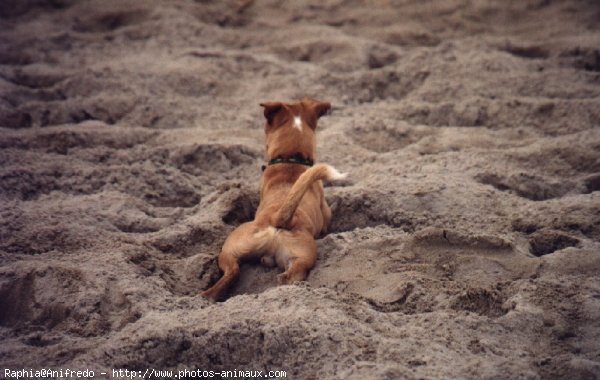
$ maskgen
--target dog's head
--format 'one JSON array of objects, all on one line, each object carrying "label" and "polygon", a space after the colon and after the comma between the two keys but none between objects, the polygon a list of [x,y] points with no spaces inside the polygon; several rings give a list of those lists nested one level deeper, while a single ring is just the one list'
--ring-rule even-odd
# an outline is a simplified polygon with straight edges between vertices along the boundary
[{"label": "dog's head", "polygon": [[305,98],[300,102],[294,103],[272,102],[267,102],[259,104],[264,108],[264,115],[266,119],[265,131],[266,135],[266,158],[269,160],[279,156],[287,156],[299,153],[306,158],[316,159],[316,151],[315,130],[317,126],[317,120],[326,113],[331,108],[330,103],[318,101],[313,99]]}]

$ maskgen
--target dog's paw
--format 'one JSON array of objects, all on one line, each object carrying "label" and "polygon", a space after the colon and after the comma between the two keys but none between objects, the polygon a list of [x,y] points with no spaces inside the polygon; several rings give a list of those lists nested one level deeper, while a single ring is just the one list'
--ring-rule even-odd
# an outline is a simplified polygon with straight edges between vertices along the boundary
[{"label": "dog's paw", "polygon": [[201,292],[200,295],[201,296],[206,299],[213,302],[216,302],[218,298],[218,294],[216,294],[209,289],[208,290]]},{"label": "dog's paw", "polygon": [[305,282],[305,278],[299,277],[301,276],[295,276],[291,275],[287,272],[285,272],[278,275],[278,281],[279,285],[291,285],[303,283]]},{"label": "dog's paw", "polygon": [[287,272],[286,272],[279,274],[277,277],[279,285],[285,285],[289,284],[289,276]]}]

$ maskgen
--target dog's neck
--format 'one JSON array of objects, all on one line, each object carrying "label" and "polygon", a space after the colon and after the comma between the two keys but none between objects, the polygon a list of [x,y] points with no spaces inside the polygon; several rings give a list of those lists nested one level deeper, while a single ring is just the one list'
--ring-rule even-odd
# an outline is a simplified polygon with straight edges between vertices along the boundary
[{"label": "dog's neck", "polygon": [[283,156],[285,155],[280,155],[269,160],[267,164],[262,166],[263,171],[269,166],[277,164],[295,164],[304,165],[310,167],[314,165],[314,161],[311,157],[306,157],[300,153],[296,153],[292,155]]}]

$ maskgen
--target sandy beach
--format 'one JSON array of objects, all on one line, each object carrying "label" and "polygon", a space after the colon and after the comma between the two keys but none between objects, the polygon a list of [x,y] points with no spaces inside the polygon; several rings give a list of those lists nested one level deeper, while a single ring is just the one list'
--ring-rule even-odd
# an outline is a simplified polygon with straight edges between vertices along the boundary
[{"label": "sandy beach", "polygon": [[[287,379],[600,379],[600,3],[593,0],[458,0],[436,1],[398,0],[253,1],[2,0],[0,8],[0,370],[13,369],[66,368],[95,371],[97,378],[115,378],[110,370],[213,370],[284,371]],[[319,258],[305,283],[278,287],[277,270],[246,263],[226,302],[211,303],[198,295],[221,276],[215,260],[226,237],[236,226],[253,219],[264,156],[264,121],[260,101],[293,101],[307,96],[332,103],[332,112],[318,121],[318,159],[350,174],[347,181],[326,185],[325,192],[334,214],[330,232],[317,240]],[[176,378],[156,371],[153,378]]]}]

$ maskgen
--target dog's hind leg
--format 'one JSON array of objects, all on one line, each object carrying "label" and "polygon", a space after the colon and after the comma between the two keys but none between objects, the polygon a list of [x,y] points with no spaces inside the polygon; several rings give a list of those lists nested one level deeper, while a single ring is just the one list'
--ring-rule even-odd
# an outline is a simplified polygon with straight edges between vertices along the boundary
[{"label": "dog's hind leg", "polygon": [[323,225],[321,231],[322,234],[326,234],[329,230],[329,226],[331,221],[332,216],[332,212],[330,206],[328,205],[324,195],[322,195],[320,208],[323,216]]},{"label": "dog's hind leg", "polygon": [[283,244],[290,250],[290,255],[286,269],[286,271],[278,276],[279,282],[281,284],[293,284],[293,283],[305,280],[309,271],[315,264],[317,257],[317,247],[313,237],[306,233],[299,236],[297,235],[292,237],[286,238]]},{"label": "dog's hind leg", "polygon": [[223,271],[223,275],[212,287],[201,293],[201,295],[212,300],[216,300],[221,297],[233,282],[238,278],[240,270],[239,265],[240,260],[258,252],[265,244],[264,238],[257,238],[255,235],[256,228],[252,222],[243,224],[233,231],[226,240],[220,253],[218,259],[219,268]]},{"label": "dog's hind leg", "polygon": [[218,257],[218,263],[219,267],[223,272],[223,276],[210,288],[201,293],[202,296],[216,301],[237,278],[240,270],[238,261],[233,252],[223,250]]}]

